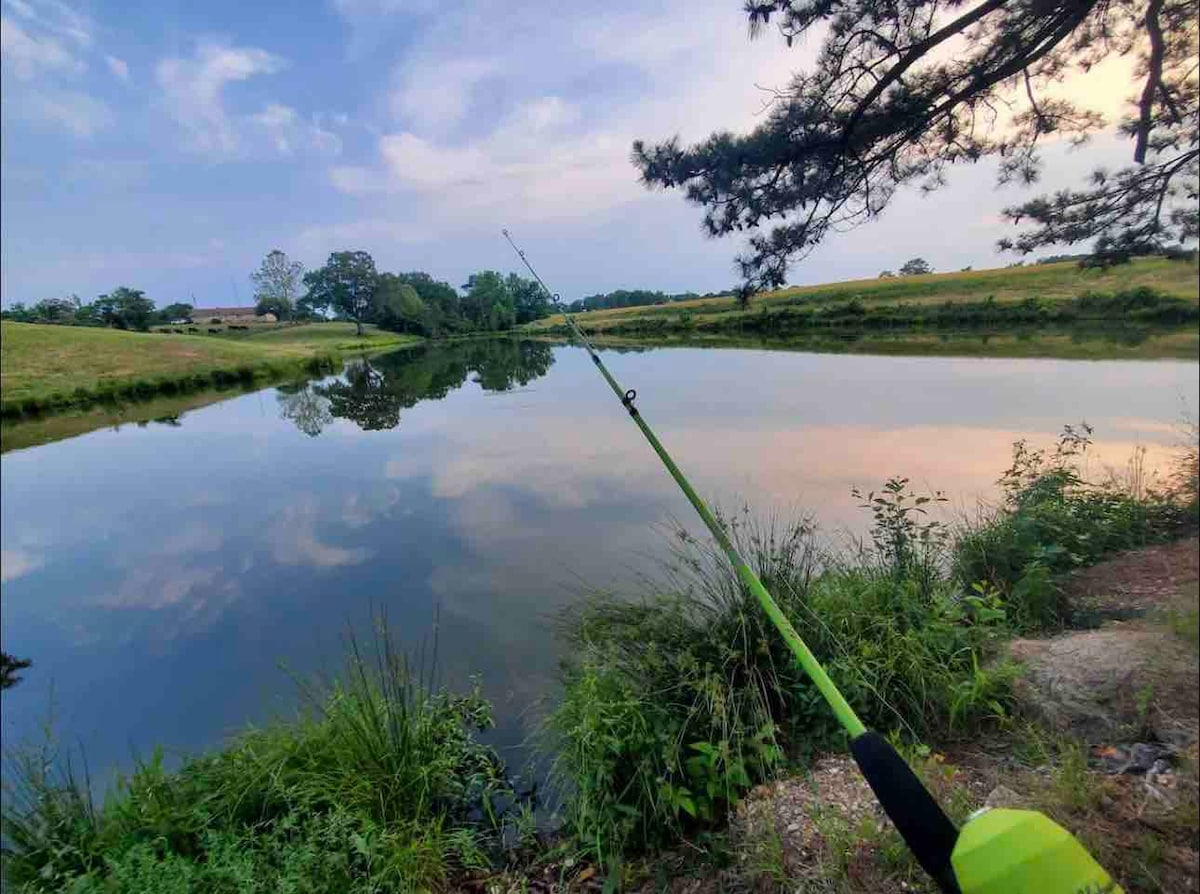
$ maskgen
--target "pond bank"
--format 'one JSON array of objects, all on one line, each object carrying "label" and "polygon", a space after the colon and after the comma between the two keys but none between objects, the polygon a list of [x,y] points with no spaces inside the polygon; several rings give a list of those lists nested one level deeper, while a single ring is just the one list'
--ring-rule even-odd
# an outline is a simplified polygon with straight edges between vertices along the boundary
[{"label": "pond bank", "polygon": [[[1003,330],[984,329],[931,331],[922,329],[866,330],[848,326],[772,337],[759,335],[686,331],[634,334],[610,334],[607,328],[589,336],[598,347],[623,348],[673,347],[748,348],[776,351],[893,356],[924,356],[1112,360],[1200,359],[1200,329],[1194,327],[1158,328],[1141,326],[1076,328],[1032,327]],[[586,327],[586,317],[579,321]]]},{"label": "pond bank", "polygon": [[370,328],[359,338],[353,324],[335,323],[306,324],[235,337],[128,332],[95,328],[2,322],[0,336],[0,415],[8,419],[105,403],[112,404],[195,392],[210,388],[267,381],[332,371],[344,353],[420,343],[420,338]]}]

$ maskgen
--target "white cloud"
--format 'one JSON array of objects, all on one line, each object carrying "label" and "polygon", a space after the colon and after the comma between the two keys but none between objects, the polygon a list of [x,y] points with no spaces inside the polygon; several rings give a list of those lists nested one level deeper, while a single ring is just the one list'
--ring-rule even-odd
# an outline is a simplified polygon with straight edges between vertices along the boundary
[{"label": "white cloud", "polygon": [[[0,58],[5,72],[3,105],[16,117],[33,124],[67,132],[74,136],[86,138],[109,125],[113,116],[107,105],[100,100],[69,85],[89,69],[84,56],[93,43],[93,26],[91,20],[56,0],[3,0],[4,14],[0,16]],[[23,84],[18,88],[9,88],[9,77]]]},{"label": "white cloud", "polygon": [[78,74],[87,69],[85,63],[70,51],[59,38],[47,33],[40,35],[31,33],[7,17],[0,17],[0,56],[5,66],[20,80],[31,80],[41,74],[50,73]]},{"label": "white cloud", "polygon": [[0,14],[0,55],[5,66],[19,79],[28,80],[47,74],[79,75],[88,68],[78,52],[88,49],[93,43],[94,26],[89,18],[57,0],[4,0],[3,7],[9,14]]},{"label": "white cloud", "polygon": [[24,92],[14,100],[11,107],[16,115],[36,125],[42,125],[66,131],[76,137],[87,138],[108,127],[113,121],[112,112],[105,103],[85,93],[73,90],[43,89],[32,89]]},{"label": "white cloud", "polygon": [[321,542],[316,535],[317,506],[309,499],[295,506],[288,507],[270,527],[267,533],[273,559],[280,564],[321,568],[336,567],[359,564],[371,556],[366,549],[341,547]]},{"label": "white cloud", "polygon": [[44,565],[44,558],[22,549],[5,549],[0,552],[0,582],[6,583],[24,576],[37,570]]},{"label": "white cloud", "polygon": [[267,131],[271,137],[277,150],[282,154],[290,154],[292,150],[290,132],[295,128],[298,118],[296,111],[291,107],[278,104],[270,104],[263,111],[252,116],[252,120]]},{"label": "white cloud", "polygon": [[4,0],[3,5],[23,20],[38,29],[66,39],[80,48],[89,48],[93,42],[94,25],[88,16],[75,10],[59,0]]},{"label": "white cloud", "polygon": [[311,152],[327,156],[338,156],[342,149],[342,139],[323,124],[320,115],[307,120],[292,106],[276,102],[269,103],[256,113],[239,115],[226,108],[225,91],[229,85],[281,71],[287,64],[286,60],[260,48],[230,46],[214,43],[200,43],[192,59],[171,58],[162,60],[156,68],[156,78],[164,93],[170,113],[189,133],[191,147],[197,151],[227,157],[272,153],[288,156],[301,152]]},{"label": "white cloud", "polygon": [[440,210],[431,216],[456,217],[459,212],[486,207],[504,207],[511,217],[528,219],[567,214],[579,214],[638,198],[642,192],[627,162],[628,140],[603,131],[573,135],[567,132],[582,117],[579,109],[558,97],[544,95],[518,107],[486,138],[463,145],[446,145],[406,131],[382,136],[378,141],[381,169],[347,166],[330,169],[331,184],[344,193],[361,195],[376,192],[415,191],[434,198]]},{"label": "white cloud", "polygon": [[283,59],[263,49],[250,47],[236,47],[213,43],[200,43],[192,59],[169,58],[162,60],[156,68],[156,78],[165,95],[168,107],[172,115],[190,134],[193,147],[202,151],[226,154],[236,151],[239,141],[235,124],[224,107],[223,90],[227,85],[281,70],[286,63]]},{"label": "white cloud", "polygon": [[404,126],[420,132],[442,132],[460,123],[468,110],[476,88],[486,79],[499,73],[501,66],[499,60],[466,57],[444,62],[440,60],[416,58],[408,61],[397,77],[397,86],[390,98],[391,113]]},{"label": "white cloud", "polygon": [[105,55],[105,61],[111,73],[122,82],[128,82],[130,78],[130,74],[128,64],[123,60],[117,57],[110,55]]},{"label": "white cloud", "polygon": [[271,104],[249,119],[265,133],[276,151],[282,155],[290,155],[298,149],[307,148],[325,155],[335,156],[341,153],[342,142],[339,136],[331,131],[324,129],[316,117],[311,123],[305,122],[294,108],[280,104]]},{"label": "white cloud", "polygon": [[235,584],[231,581],[222,581],[221,577],[223,570],[220,566],[212,567],[186,567],[166,569],[141,567],[133,569],[124,579],[116,593],[98,598],[97,604],[107,608],[120,609],[144,609],[159,610],[178,605],[189,599],[201,606],[207,601],[210,595],[228,592]]},{"label": "white cloud", "polygon": [[[450,224],[476,218],[482,209],[503,210],[506,221],[584,216],[645,197],[628,157],[634,138],[702,137],[717,127],[752,126],[765,94],[754,83],[781,86],[811,53],[784,48],[781,41],[747,42],[743,16],[735,7],[703,10],[679,3],[649,12],[530,19],[528,15],[506,14],[488,0],[476,0],[461,16],[442,21],[422,40],[423,52],[403,62],[395,75],[388,106],[401,126],[377,139],[378,167],[340,167],[329,172],[336,189],[351,195],[411,191],[425,197],[424,217]],[[604,79],[606,90],[571,89],[572,84]],[[478,46],[487,46],[492,56],[477,58]]]}]

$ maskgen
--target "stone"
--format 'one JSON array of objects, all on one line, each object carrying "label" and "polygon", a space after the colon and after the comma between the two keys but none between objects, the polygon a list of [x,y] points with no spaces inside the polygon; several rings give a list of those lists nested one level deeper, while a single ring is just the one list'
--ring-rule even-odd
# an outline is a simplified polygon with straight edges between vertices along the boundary
[{"label": "stone", "polygon": [[1153,711],[1147,712],[1145,692],[1165,699],[1175,709],[1195,703],[1195,681],[1200,668],[1195,651],[1169,632],[1112,627],[1099,630],[1075,632],[1044,640],[1013,640],[1009,645],[1009,656],[1026,668],[1013,688],[1020,705],[1055,729],[1088,742],[1113,742],[1141,733],[1147,725],[1158,739],[1186,739],[1195,735],[1195,708],[1191,709],[1185,723],[1167,722]]},{"label": "stone", "polygon": [[1007,808],[1012,809],[1020,809],[1026,807],[1028,803],[1026,798],[1003,784],[999,784],[991,790],[984,803],[984,808],[995,809]]}]

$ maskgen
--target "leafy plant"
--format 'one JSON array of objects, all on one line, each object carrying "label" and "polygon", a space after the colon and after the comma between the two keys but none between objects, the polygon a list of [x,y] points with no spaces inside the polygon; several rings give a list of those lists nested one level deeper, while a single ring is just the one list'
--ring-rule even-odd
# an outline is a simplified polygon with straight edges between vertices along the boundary
[{"label": "leafy plant", "polygon": [[1057,574],[1096,561],[1112,551],[1134,548],[1174,536],[1187,527],[1190,512],[1186,497],[1170,492],[1158,493],[1145,486],[1145,475],[1134,474],[1126,481],[1087,481],[1080,467],[1091,444],[1092,429],[1085,422],[1079,426],[1066,426],[1053,450],[1034,449],[1024,440],[1014,443],[1012,463],[998,481],[1004,496],[1002,504],[982,521],[959,532],[953,551],[954,576],[964,588],[980,582],[1002,594],[1012,623],[1020,630],[1034,630],[1060,624],[1070,607],[1064,604],[1055,580]]},{"label": "leafy plant", "polygon": [[491,725],[491,708],[477,690],[461,696],[430,689],[392,646],[384,627],[370,651],[349,638],[346,668],[338,679],[302,686],[306,707],[296,719],[243,733],[216,754],[185,760],[177,770],[169,770],[160,751],[138,764],[99,808],[90,800],[90,787],[50,745],[16,753],[14,781],[3,806],[4,878],[21,891],[129,891],[338,891],[422,890],[441,885],[451,871],[490,865],[501,846],[506,809],[517,801],[495,753],[473,736]]}]

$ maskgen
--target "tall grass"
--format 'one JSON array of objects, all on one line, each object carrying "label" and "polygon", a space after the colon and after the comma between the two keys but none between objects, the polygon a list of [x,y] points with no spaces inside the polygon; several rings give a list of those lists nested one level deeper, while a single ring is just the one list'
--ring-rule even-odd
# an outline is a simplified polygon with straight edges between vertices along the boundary
[{"label": "tall grass", "polygon": [[14,755],[15,781],[3,806],[4,878],[18,891],[333,891],[427,890],[441,886],[453,871],[487,864],[499,846],[504,810],[514,799],[497,755],[473,736],[492,724],[490,707],[477,691],[461,696],[431,689],[411,669],[383,632],[366,652],[351,637],[344,672],[332,682],[302,685],[304,707],[297,718],[244,733],[214,754],[185,761],[177,771],[167,771],[160,752],[143,763],[98,807],[69,766],[43,747]]},{"label": "tall grass", "polygon": [[1185,450],[1176,474],[1166,487],[1157,489],[1149,485],[1139,454],[1134,455],[1124,478],[1112,477],[1099,482],[1086,479],[1082,463],[1092,443],[1090,426],[1067,426],[1053,449],[1035,449],[1023,440],[1014,445],[1012,465],[1001,475],[1002,503],[960,531],[954,550],[953,574],[961,585],[981,584],[999,593],[1009,606],[1012,620],[1020,630],[1035,630],[1060,624],[1069,612],[1054,581],[1055,575],[1095,562],[1114,551],[1135,548],[1179,536],[1196,525],[1197,507],[1193,446]]},{"label": "tall grass", "polygon": [[[777,720],[800,677],[755,601],[727,570],[727,560],[713,548],[680,532],[660,595],[634,604],[597,595],[564,617],[563,632],[576,659],[567,670],[563,700],[547,722],[556,779],[573,793],[567,803],[569,825],[590,854],[605,863],[627,850],[660,845],[690,827],[717,822],[746,789],[770,775],[780,763]],[[780,601],[789,608],[802,600],[817,563],[810,526],[802,521],[777,531],[734,521],[728,525],[733,538]]]},{"label": "tall grass", "polygon": [[[554,774],[565,796],[567,826],[590,857],[612,864],[624,853],[661,845],[689,831],[717,824],[749,788],[771,777],[789,760],[821,748],[844,746],[844,737],[820,696],[718,549],[683,535],[663,576],[658,595],[635,603],[597,596],[568,614],[564,631],[573,657],[565,669],[563,700],[548,719],[548,733],[557,757]],[[902,728],[916,737],[1004,712],[1011,672],[1007,667],[984,669],[981,659],[1004,630],[1004,611],[996,599],[975,593],[957,594],[948,580],[930,573],[939,541],[915,516],[924,503],[902,487],[888,492],[873,542],[852,564],[823,550],[810,523],[753,525],[745,515],[724,520],[730,535],[864,720],[884,730]]]},{"label": "tall grass", "polygon": [[[1004,501],[977,524],[956,531],[930,513],[941,496],[914,493],[905,478],[893,478],[877,491],[853,494],[873,518],[868,537],[847,553],[823,549],[811,522],[753,524],[745,512],[721,522],[865,723],[913,742],[973,734],[980,723],[1008,717],[1016,667],[997,658],[1000,644],[1015,632],[1053,626],[1065,615],[1054,575],[1117,550],[1177,536],[1194,516],[1195,488],[1156,492],[1136,473],[1128,482],[1088,482],[1080,470],[1091,432],[1085,427],[1069,428],[1051,451],[1016,443],[1012,465],[1000,478]],[[562,627],[571,658],[564,668],[564,695],[546,722],[569,833],[588,856],[612,867],[627,854],[673,842],[683,835],[717,825],[749,788],[816,750],[845,747],[845,738],[822,699],[717,548],[681,534],[651,596],[632,602],[601,593],[567,613]],[[1184,464],[1179,481],[1194,481],[1193,465]]]}]

